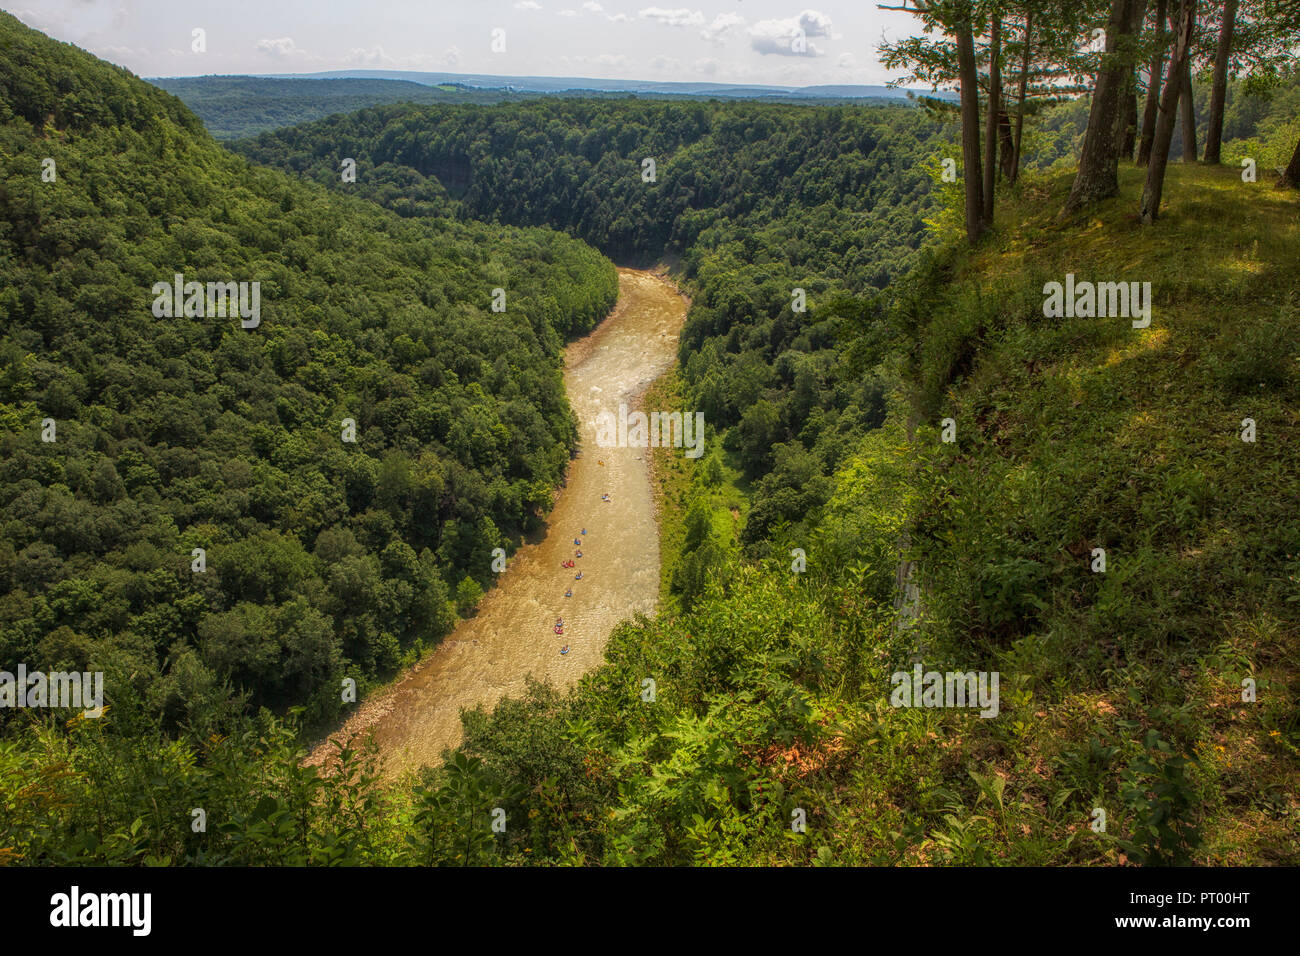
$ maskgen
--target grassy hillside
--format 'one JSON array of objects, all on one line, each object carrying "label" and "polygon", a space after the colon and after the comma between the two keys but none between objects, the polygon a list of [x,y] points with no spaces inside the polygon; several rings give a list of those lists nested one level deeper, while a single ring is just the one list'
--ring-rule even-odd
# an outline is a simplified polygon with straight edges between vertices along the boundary
[{"label": "grassy hillside", "polygon": [[[523,837],[530,856],[610,862],[1017,863],[1294,863],[1300,860],[1300,726],[1295,709],[1300,653],[1300,445],[1297,441],[1300,213],[1296,198],[1221,170],[1174,167],[1162,223],[1144,231],[1130,218],[1141,175],[1125,169],[1122,196],[1076,221],[1055,221],[1071,177],[1027,186],[1003,205],[997,233],[978,249],[939,251],[908,279],[893,318],[909,335],[890,421],[853,450],[807,542],[808,572],[797,576],[786,558],[715,575],[693,613],[623,628],[573,701],[536,698],[473,721],[465,750],[514,782],[567,779],[562,761],[530,766],[528,741],[559,725],[580,745],[568,770],[588,788],[572,810],[590,826],[551,821]],[[1071,271],[1081,279],[1151,281],[1155,305],[1150,329],[1134,330],[1127,319],[1044,319],[1043,286]],[[923,669],[1000,672],[1000,713],[988,720],[968,711],[890,707],[890,673]],[[900,627],[894,606],[900,542],[918,567],[922,606],[914,624]],[[957,442],[942,443],[939,421],[955,418]],[[1256,419],[1257,442],[1239,440],[1244,417]],[[1091,571],[1093,547],[1107,549],[1106,572]],[[657,682],[653,705],[639,697],[646,676]],[[803,809],[808,833],[796,836],[789,823]],[[1244,679],[1255,680],[1257,700],[1242,702]],[[1104,834],[1091,830],[1097,807],[1107,814]]]}]

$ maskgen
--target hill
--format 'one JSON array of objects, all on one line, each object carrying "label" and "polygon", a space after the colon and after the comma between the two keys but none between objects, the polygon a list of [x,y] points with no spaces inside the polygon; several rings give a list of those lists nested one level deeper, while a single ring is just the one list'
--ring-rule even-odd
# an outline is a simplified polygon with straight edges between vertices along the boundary
[{"label": "hill", "polygon": [[[464,753],[500,778],[536,787],[557,779],[580,826],[545,817],[512,845],[532,859],[617,863],[1051,864],[1108,863],[1295,864],[1299,859],[1300,726],[1293,703],[1300,681],[1300,525],[1293,505],[1300,493],[1300,275],[1300,224],[1295,195],[1242,181],[1233,170],[1172,167],[1167,212],[1153,233],[1132,218],[1141,171],[1124,168],[1121,196],[1074,220],[1055,220],[1071,176],[1035,183],[1007,198],[998,231],[972,252],[960,245],[936,249],[901,285],[891,316],[905,335],[890,419],[849,451],[808,531],[761,566],[734,564],[715,574],[691,610],[617,632],[603,666],[568,700],[538,690],[528,699],[471,718]],[[1151,282],[1151,326],[1136,330],[1128,318],[1046,318],[1046,284],[1083,280]],[[995,720],[975,709],[898,707],[896,674],[909,685],[916,666],[924,672],[1000,675]],[[916,585],[916,603],[899,605],[899,576]],[[808,571],[797,573],[784,549],[803,547]],[[571,739],[561,757],[529,741]],[[656,681],[653,707],[640,698],[646,676]],[[955,442],[943,441],[945,418],[955,423]]]},{"label": "hill", "polygon": [[351,112],[365,107],[402,102],[417,104],[439,102],[492,103],[513,97],[506,90],[480,90],[462,86],[446,88],[398,79],[355,78],[290,78],[234,76],[207,76],[150,79],[151,83],[175,96],[197,115],[216,139],[236,139],[281,127],[306,123],[334,114]]},{"label": "hill", "polygon": [[[491,549],[510,548],[538,525],[572,452],[576,433],[561,382],[564,338],[591,329],[618,294],[614,267],[588,247],[556,232],[430,219],[413,221],[250,164],[219,147],[181,102],[120,69],[39,35],[5,14],[0,20],[0,487],[0,666],[106,670],[118,700],[134,698],[168,727],[214,728],[242,706],[304,707],[318,720],[338,710],[344,676],[365,684],[444,635],[476,589],[491,582]],[[225,282],[247,311],[225,305]],[[504,290],[506,311],[493,312],[494,289]]]}]

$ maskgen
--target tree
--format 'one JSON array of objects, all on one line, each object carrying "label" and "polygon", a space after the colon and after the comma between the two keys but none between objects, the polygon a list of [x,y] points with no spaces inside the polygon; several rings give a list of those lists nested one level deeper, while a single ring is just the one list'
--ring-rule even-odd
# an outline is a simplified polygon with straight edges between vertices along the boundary
[{"label": "tree", "polygon": [[1173,136],[1174,118],[1180,91],[1179,78],[1183,72],[1189,55],[1195,25],[1196,0],[1182,0],[1179,10],[1174,42],[1162,97],[1159,116],[1140,207],[1140,220],[1146,226],[1157,220],[1170,148]]},{"label": "tree", "polygon": [[472,611],[476,609],[482,598],[483,594],[481,586],[471,577],[465,576],[458,585],[456,591],[456,602],[458,612],[463,616],[467,615]]},{"label": "tree", "polygon": [[1180,81],[1179,103],[1182,138],[1182,162],[1187,163],[1196,163],[1198,154],[1196,132],[1196,121],[1194,91],[1191,76],[1191,56],[1184,60]]},{"label": "tree", "polygon": [[1207,127],[1204,158],[1206,163],[1218,165],[1221,161],[1221,143],[1229,64],[1232,51],[1234,30],[1239,0],[1224,0],[1221,28],[1215,57],[1210,106]]},{"label": "tree", "polygon": [[1284,172],[1280,182],[1280,186],[1292,188],[1300,188],[1300,142],[1297,142],[1296,148],[1289,163]]},{"label": "tree", "polygon": [[1148,71],[1148,87],[1137,160],[1139,166],[1147,166],[1154,140],[1161,93],[1161,76],[1166,49],[1165,24],[1167,13],[1167,0],[1158,0],[1154,20],[1154,49]]},{"label": "tree", "polygon": [[975,244],[987,228],[980,154],[978,84],[973,35],[973,9],[969,2],[959,3],[952,27],[956,32],[962,142],[966,232],[968,241]]},{"label": "tree", "polygon": [[994,213],[994,194],[997,165],[996,161],[999,124],[1001,113],[1001,74],[1000,70],[1001,48],[1001,13],[995,7],[991,14],[989,54],[989,84],[982,191],[982,217],[986,227],[992,225]]},{"label": "tree", "polygon": [[964,221],[968,241],[974,244],[987,228],[986,205],[980,143],[978,68],[974,42],[975,30],[975,6],[971,0],[909,0],[904,0],[902,7],[878,4],[880,9],[910,12],[919,17],[925,30],[941,32],[948,40],[935,44],[919,36],[896,44],[882,44],[883,62],[887,68],[906,66],[913,70],[916,78],[926,78],[936,85],[955,81],[958,85],[961,138],[963,157]]},{"label": "tree", "polygon": [[1118,162],[1119,145],[1116,141],[1117,118],[1120,108],[1125,72],[1131,69],[1133,51],[1132,36],[1134,18],[1131,9],[1138,0],[1113,0],[1106,30],[1105,52],[1098,70],[1089,119],[1077,173],[1064,209],[1068,213],[1118,193]]}]

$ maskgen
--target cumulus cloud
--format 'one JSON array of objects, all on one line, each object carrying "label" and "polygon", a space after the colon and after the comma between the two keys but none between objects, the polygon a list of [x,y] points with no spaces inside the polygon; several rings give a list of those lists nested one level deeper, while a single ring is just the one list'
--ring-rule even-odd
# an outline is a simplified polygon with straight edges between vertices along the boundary
[{"label": "cumulus cloud", "polygon": [[438,66],[455,66],[460,62],[461,52],[457,46],[448,47],[441,55],[419,54],[402,56],[388,54],[380,44],[367,48],[353,48],[343,58],[343,62],[350,65],[407,69],[418,68],[426,69]]},{"label": "cumulus cloud", "polygon": [[751,47],[760,54],[788,56],[821,56],[825,54],[810,38],[830,36],[831,18],[826,14],[812,10],[805,10],[796,17],[759,21],[749,29]]},{"label": "cumulus cloud", "polygon": [[603,8],[601,4],[592,0],[588,0],[582,4],[582,8],[587,11],[593,13],[599,13],[603,11]]},{"label": "cumulus cloud", "polygon": [[524,11],[531,11],[542,10],[542,5],[534,0],[521,0],[514,4],[514,9]]},{"label": "cumulus cloud", "polygon": [[714,43],[721,43],[729,32],[745,23],[744,18],[734,13],[718,14],[712,22],[701,30],[701,37]]},{"label": "cumulus cloud", "polygon": [[257,50],[278,58],[291,58],[297,56],[307,56],[306,51],[298,48],[293,38],[289,37],[283,37],[272,39],[261,38],[257,43]]}]

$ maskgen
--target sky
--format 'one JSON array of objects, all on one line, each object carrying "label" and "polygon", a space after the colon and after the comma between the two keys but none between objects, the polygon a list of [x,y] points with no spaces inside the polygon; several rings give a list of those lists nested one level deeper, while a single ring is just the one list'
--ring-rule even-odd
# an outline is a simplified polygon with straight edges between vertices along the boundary
[{"label": "sky", "polygon": [[[879,10],[872,0],[814,0],[812,8],[781,0],[724,0],[680,6],[669,0],[657,6],[640,0],[61,0],[13,0],[4,8],[28,25],[146,77],[314,72],[365,69],[782,85],[883,84],[892,78],[879,64],[877,49],[883,38],[894,39],[917,32],[919,24],[911,14]],[[205,50],[195,50],[194,30],[202,30]]]}]

